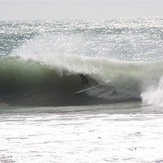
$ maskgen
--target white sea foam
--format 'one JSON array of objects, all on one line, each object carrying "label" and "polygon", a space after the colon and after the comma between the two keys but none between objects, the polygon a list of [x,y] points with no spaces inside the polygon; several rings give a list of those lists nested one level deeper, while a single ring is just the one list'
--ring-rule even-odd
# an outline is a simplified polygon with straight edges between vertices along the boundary
[{"label": "white sea foam", "polygon": [[69,162],[74,163],[87,162],[91,163],[98,162],[102,163],[107,162],[111,162],[115,163],[119,162],[123,163],[140,162],[162,162],[163,159],[162,154],[162,148],[161,144],[163,140],[162,133],[162,127],[163,123],[162,114],[159,115],[147,112],[149,114],[143,114],[143,108],[141,105],[124,103],[122,104],[115,104],[91,106],[71,107],[49,107],[19,108],[20,109],[13,108],[5,108],[0,115],[1,126],[0,130],[1,132],[0,140],[1,144],[0,149],[0,162],[33,163],[47,162],[48,163],[53,162],[58,163]]},{"label": "white sea foam", "polygon": [[158,84],[156,85],[151,86],[146,89],[146,91],[144,91],[141,95],[143,103],[148,105],[152,105],[163,106],[163,78],[162,76]]}]

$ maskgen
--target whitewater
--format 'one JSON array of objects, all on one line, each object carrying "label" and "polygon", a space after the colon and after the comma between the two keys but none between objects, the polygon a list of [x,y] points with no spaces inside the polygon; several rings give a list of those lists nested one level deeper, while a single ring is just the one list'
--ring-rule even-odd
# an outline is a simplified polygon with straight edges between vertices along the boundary
[{"label": "whitewater", "polygon": [[[1,133],[0,140],[1,144],[0,151],[0,162],[32,162],[36,163],[47,162],[86,162],[90,163],[99,162],[163,162],[162,151],[163,120],[162,119],[163,95],[163,18],[159,17],[145,17],[143,18],[123,18],[99,20],[62,20],[56,21],[52,20],[40,21],[0,21],[0,113]],[[80,76],[81,73],[87,76],[91,85],[96,87],[79,94],[75,93],[81,89]]]}]

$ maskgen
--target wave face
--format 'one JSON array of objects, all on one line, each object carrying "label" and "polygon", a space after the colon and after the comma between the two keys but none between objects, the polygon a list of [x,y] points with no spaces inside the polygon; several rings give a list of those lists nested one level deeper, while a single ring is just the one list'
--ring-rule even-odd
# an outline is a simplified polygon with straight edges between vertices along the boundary
[{"label": "wave face", "polygon": [[[117,19],[97,21],[93,20],[63,21],[38,21],[10,22],[0,21],[1,28],[0,53],[1,56],[0,61],[0,97],[1,103],[5,103],[14,105],[78,105],[104,103],[111,102],[137,100],[141,100],[146,104],[155,104],[154,101],[162,101],[162,94],[157,93],[155,100],[151,100],[152,95],[162,89],[161,85],[163,68],[163,18],[139,18],[135,19]],[[80,80],[79,76],[80,72],[88,76],[91,85],[98,85],[93,89],[89,90],[81,94],[75,94],[80,88]],[[159,106],[162,102],[157,102]]]}]

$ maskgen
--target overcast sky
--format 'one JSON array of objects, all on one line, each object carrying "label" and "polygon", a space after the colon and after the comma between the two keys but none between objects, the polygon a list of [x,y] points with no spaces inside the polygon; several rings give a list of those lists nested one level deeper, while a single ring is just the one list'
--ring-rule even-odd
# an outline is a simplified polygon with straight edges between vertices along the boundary
[{"label": "overcast sky", "polygon": [[17,20],[50,19],[86,19],[84,18],[93,19],[101,19],[119,17],[131,17],[154,16],[163,16],[163,0],[158,1],[154,0],[105,0],[101,1],[89,0],[90,1],[84,0],[59,0],[61,1],[53,0],[0,0],[0,20]]}]

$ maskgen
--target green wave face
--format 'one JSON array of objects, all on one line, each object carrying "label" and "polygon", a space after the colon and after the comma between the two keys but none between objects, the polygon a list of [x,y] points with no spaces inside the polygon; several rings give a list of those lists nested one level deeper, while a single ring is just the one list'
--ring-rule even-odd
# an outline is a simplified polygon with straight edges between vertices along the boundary
[{"label": "green wave face", "polygon": [[[19,58],[6,57],[0,59],[0,100],[10,105],[27,105],[31,106],[35,105],[40,106],[49,106],[72,105],[79,105],[90,104],[105,103],[121,101],[140,100],[140,95],[143,90],[151,83],[155,80],[155,82],[159,80],[163,68],[161,62],[153,63],[144,63],[138,64],[129,62],[129,63],[108,61],[104,60],[100,60],[98,62],[92,58],[87,60],[89,67],[94,68],[95,64],[102,72],[90,70],[89,73],[85,73],[85,69],[79,71],[80,72],[64,67],[64,69],[58,69],[61,67],[52,67],[47,65],[32,61],[25,61]],[[80,77],[80,73],[85,74],[88,78],[91,85],[97,85],[97,87],[88,91],[78,94],[74,93],[81,89]],[[74,65],[77,61],[76,59]],[[156,74],[155,72],[159,72]]]}]

